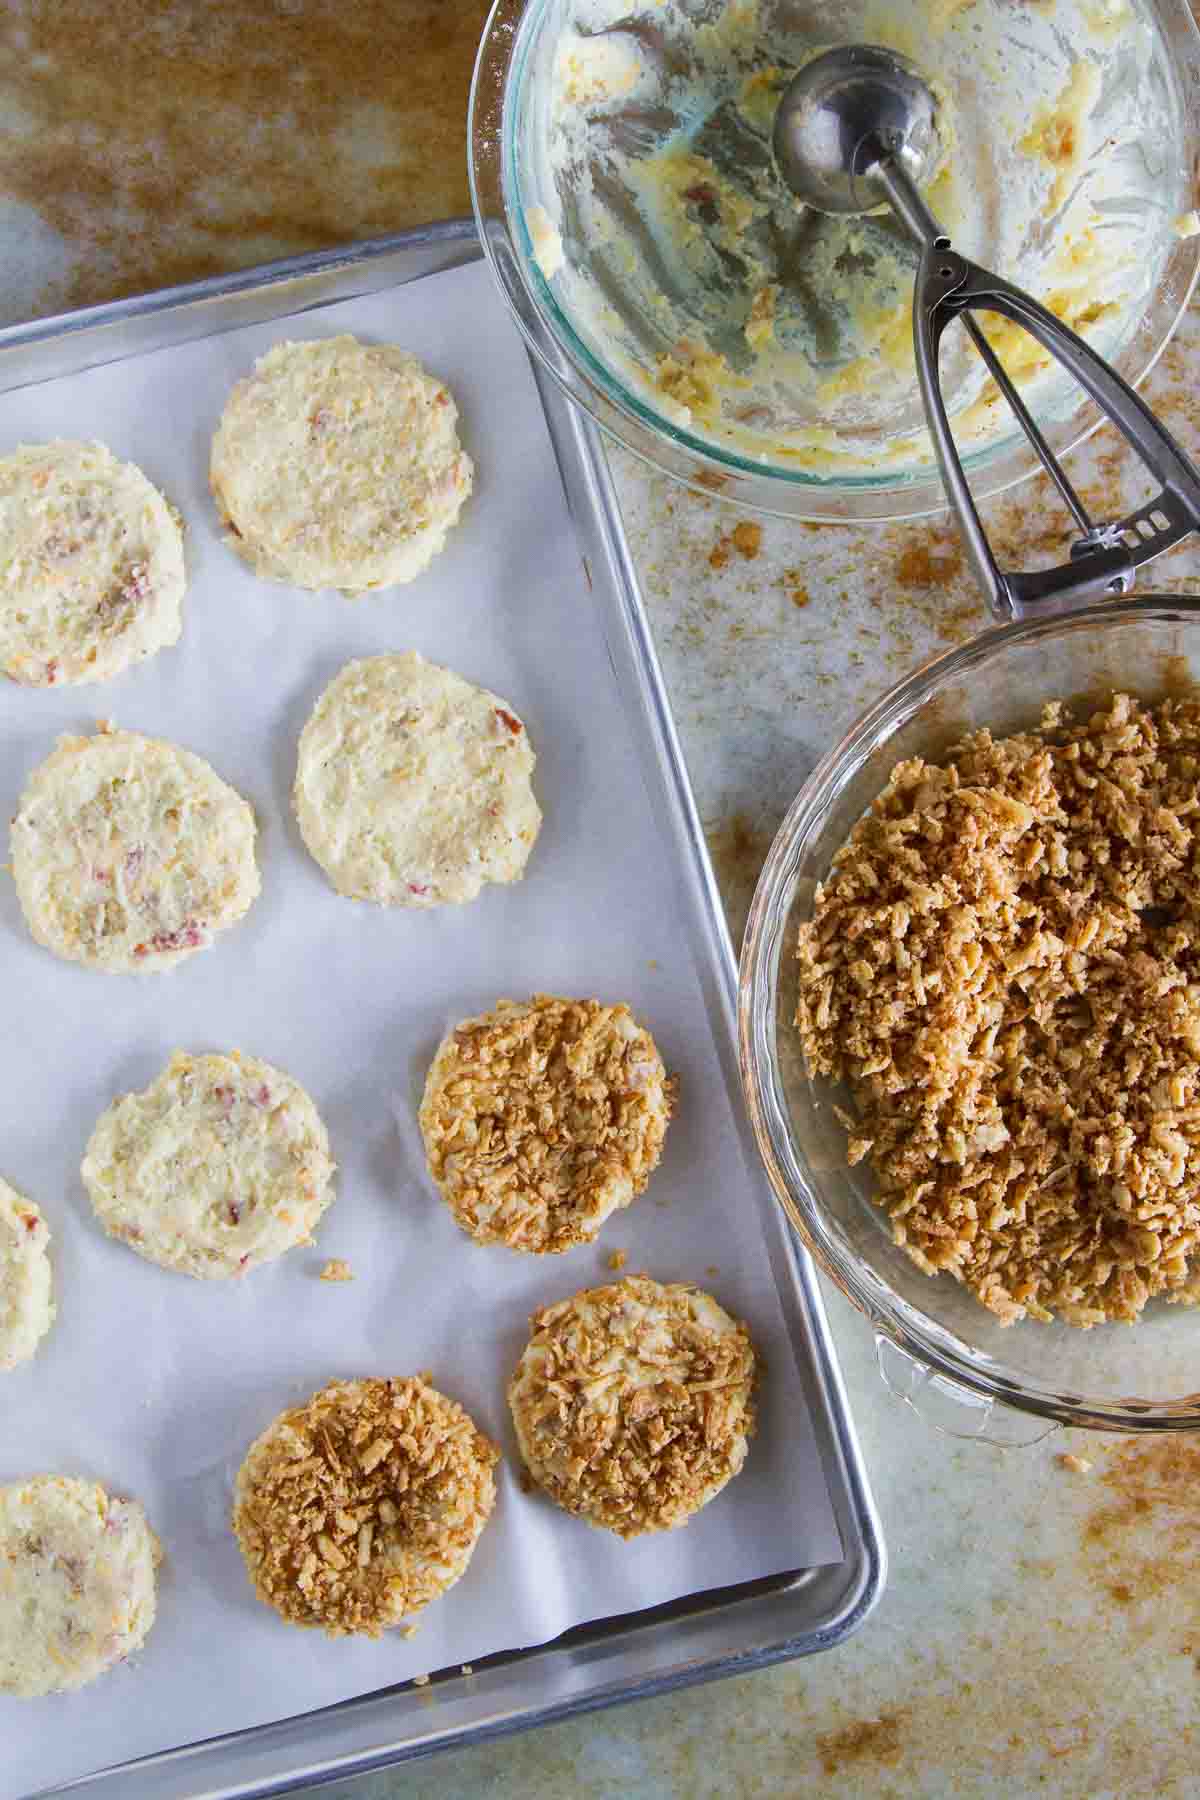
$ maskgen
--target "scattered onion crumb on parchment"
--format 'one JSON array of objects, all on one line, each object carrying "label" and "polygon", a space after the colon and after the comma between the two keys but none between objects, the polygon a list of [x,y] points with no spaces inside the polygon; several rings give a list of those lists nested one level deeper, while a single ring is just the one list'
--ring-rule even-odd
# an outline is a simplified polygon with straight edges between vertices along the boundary
[{"label": "scattered onion crumb on parchment", "polygon": [[320,1273],[320,1280],[326,1283],[337,1284],[350,1282],[355,1279],[354,1273],[348,1262],[339,1258],[332,1258],[326,1262]]}]

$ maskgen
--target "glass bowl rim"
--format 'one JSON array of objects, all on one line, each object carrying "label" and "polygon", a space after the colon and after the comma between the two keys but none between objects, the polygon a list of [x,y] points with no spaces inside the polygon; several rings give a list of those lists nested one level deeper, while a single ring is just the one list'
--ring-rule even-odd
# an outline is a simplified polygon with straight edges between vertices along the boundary
[{"label": "glass bowl rim", "polygon": [[[749,914],[739,970],[738,1015],[739,1057],[744,1094],[756,1142],[776,1199],[818,1265],[882,1336],[935,1376],[981,1399],[1061,1424],[1113,1431],[1179,1430],[1200,1428],[1200,1392],[1160,1403],[1131,1396],[1115,1399],[1065,1395],[984,1359],[933,1318],[893,1290],[864,1260],[848,1253],[824,1225],[818,1182],[791,1139],[779,1081],[775,1040],[777,983],[784,932],[794,903],[799,859],[831,805],[868,758],[942,686],[974,671],[1008,647],[1088,630],[1101,621],[1123,627],[1141,622],[1200,625],[1200,596],[1152,593],[1135,599],[1103,603],[1068,614],[995,626],[920,665],[861,713],[805,779],[779,828],[760,874]],[[777,1138],[784,1137],[798,1178],[790,1175]],[[1012,1329],[1037,1329],[1035,1321],[1022,1321]]]}]

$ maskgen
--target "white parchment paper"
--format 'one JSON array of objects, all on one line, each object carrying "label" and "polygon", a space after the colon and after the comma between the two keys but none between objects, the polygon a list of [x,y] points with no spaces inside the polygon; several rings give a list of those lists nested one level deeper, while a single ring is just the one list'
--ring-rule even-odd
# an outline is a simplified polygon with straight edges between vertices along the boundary
[{"label": "white parchment paper", "polygon": [[[736,1133],[671,876],[623,716],[525,352],[482,266],[4,396],[0,450],[57,436],[98,437],[143,467],[187,517],[190,584],[181,644],[113,683],[55,692],[0,688],[0,804],[10,817],[28,774],[62,731],[91,729],[97,716],[174,740],[209,759],[255,806],[264,891],[245,921],[172,975],[114,978],[64,964],[31,942],[7,877],[0,878],[0,955],[5,1001],[0,1057],[0,1173],[41,1205],[50,1223],[59,1320],[34,1361],[0,1379],[0,1482],[44,1472],[82,1473],[141,1500],[165,1545],[157,1626],[137,1658],[78,1694],[31,1702],[0,1698],[1,1800],[118,1760],[318,1707],[439,1667],[546,1640],[583,1621],[842,1555],[752,1194]],[[414,585],[352,602],[258,582],[220,540],[205,479],[210,438],[230,386],[272,342],[348,331],[410,348],[453,386],[477,490],[441,558]],[[254,1597],[228,1526],[232,1474],[257,1431],[330,1378],[427,1370],[503,1445],[497,1507],[464,1580],[426,1612],[414,1640],[336,1641],[285,1626]],[[612,1249],[627,1249],[629,1270],[701,1282],[748,1322],[769,1363],[756,1439],[743,1475],[684,1531],[624,1544],[523,1493],[503,1391],[534,1307],[605,1279]],[[630,1000],[683,1084],[663,1162],[644,1197],[608,1223],[599,1244],[547,1259],[476,1246],[459,1232],[425,1175],[414,1114],[426,1066],[442,1033],[455,1019],[539,989]],[[509,698],[531,730],[545,823],[525,880],[460,909],[389,913],[337,897],[300,842],[289,804],[297,737],[320,690],[350,657],[412,647]],[[278,1064],[308,1087],[327,1122],[341,1173],[317,1243],[237,1283],[200,1283],[149,1265],[99,1231],[77,1173],[89,1131],[112,1096],[151,1081],[173,1051],[241,1048]],[[321,1284],[318,1271],[332,1255],[350,1261],[353,1284]]]}]

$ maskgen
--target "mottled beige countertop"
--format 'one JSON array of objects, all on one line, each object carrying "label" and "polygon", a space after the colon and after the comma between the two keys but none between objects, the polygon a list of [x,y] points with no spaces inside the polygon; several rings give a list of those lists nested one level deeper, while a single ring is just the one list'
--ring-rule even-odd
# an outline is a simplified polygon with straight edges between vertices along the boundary
[{"label": "mottled beige countertop", "polygon": [[[851,1642],[824,1656],[322,1791],[338,1800],[713,1795],[953,1795],[1196,1796],[1200,1781],[1200,1438],[1107,1439],[1070,1433],[1006,1454],[939,1436],[883,1389],[867,1324],[831,1291],[830,1313],[891,1556],[890,1584],[876,1615]],[[110,0],[6,0],[0,33],[0,318],[21,318],[467,211],[463,119],[471,61],[486,7],[477,0]],[[760,541],[731,539],[735,518],[617,456],[616,475],[702,813],[734,927],[739,933],[757,871],[784,808],[815,759],[885,682],[984,624],[953,533],[942,523],[856,530],[764,523]],[[1200,455],[1200,316],[1194,311],[1151,386],[1167,421]],[[1030,484],[989,510],[1001,543],[1057,543],[1043,485]],[[1076,463],[1077,478],[1100,512],[1129,478],[1125,458],[1103,433]],[[1200,591],[1200,552],[1187,547],[1156,567],[1153,585]],[[1093,1465],[1073,1473],[1059,1459],[1070,1448]]]},{"label": "mottled beige countertop", "polygon": [[0,238],[6,253],[0,275],[0,317],[78,306],[469,212],[464,121],[474,53],[488,8],[484,0],[6,0],[0,11]]}]

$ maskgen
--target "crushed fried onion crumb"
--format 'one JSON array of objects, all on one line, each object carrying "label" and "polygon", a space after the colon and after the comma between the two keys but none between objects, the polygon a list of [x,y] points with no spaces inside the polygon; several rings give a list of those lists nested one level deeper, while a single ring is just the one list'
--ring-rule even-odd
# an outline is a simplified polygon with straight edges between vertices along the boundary
[{"label": "crushed fried onion crumb", "polygon": [[326,1262],[320,1273],[320,1278],[323,1282],[332,1283],[346,1283],[354,1280],[354,1273],[348,1262],[339,1258],[333,1258]]},{"label": "crushed fried onion crumb", "polygon": [[1092,1460],[1070,1452],[1064,1452],[1059,1455],[1058,1459],[1059,1466],[1069,1473],[1084,1474],[1092,1471],[1093,1465]]},{"label": "crushed fried onion crumb", "polygon": [[431,1067],[419,1116],[431,1174],[461,1227],[477,1240],[535,1253],[556,1253],[593,1240],[606,1217],[642,1193],[659,1159],[675,1097],[675,1083],[667,1074],[650,1033],[635,1022],[628,1006],[536,994],[527,1004],[502,999],[491,1013],[463,1022],[445,1038]]},{"label": "crushed fried onion crumb", "polygon": [[1194,1305],[1200,1292],[1191,1264],[1200,1227],[1200,835],[1200,698],[1168,699],[1150,709],[1119,693],[1084,723],[1073,723],[1060,702],[1045,708],[1040,729],[995,741],[986,730],[966,738],[940,767],[904,760],[838,854],[799,936],[800,992],[797,1019],[810,1076],[847,1084],[854,1110],[841,1109],[850,1164],[869,1159],[895,1239],[926,1273],[950,1272],[1003,1322],[1057,1316],[1078,1326],[1137,1318],[1152,1295]]},{"label": "crushed fried onion crumb", "polygon": [[519,1447],[532,1476],[560,1506],[625,1538],[682,1525],[741,1469],[756,1424],[754,1393],[761,1365],[747,1330],[700,1289],[635,1275],[613,1284],[585,1291],[533,1315],[532,1336],[508,1388]]},{"label": "crushed fried onion crumb", "polygon": [[366,1379],[328,1384],[304,1405],[280,1414],[251,1448],[238,1475],[233,1526],[258,1595],[291,1624],[323,1628],[332,1637],[356,1632],[374,1637],[424,1607],[462,1575],[494,1504],[497,1447],[481,1434],[463,1408],[419,1379]]}]

